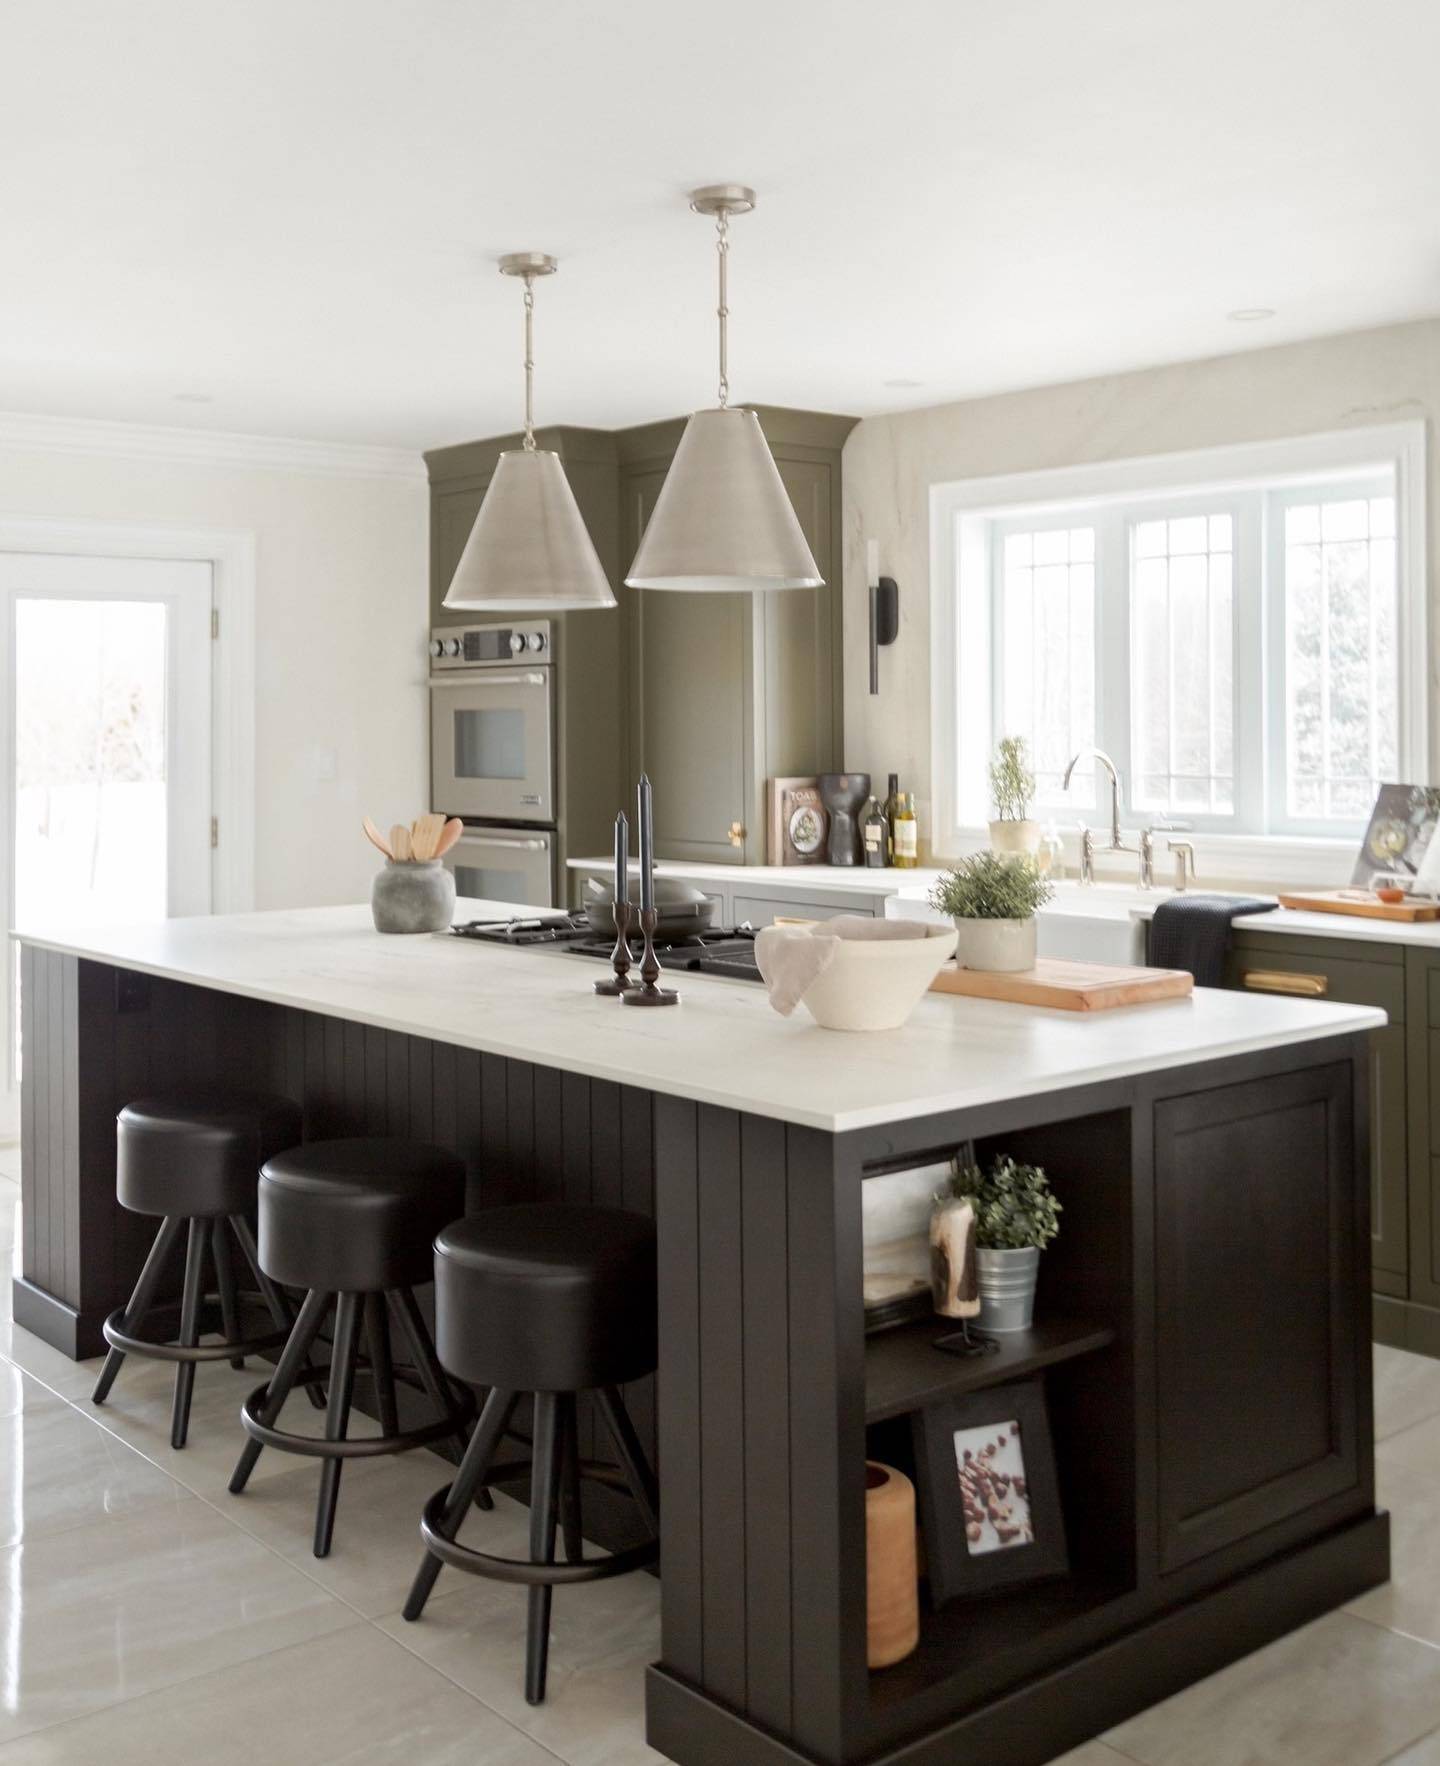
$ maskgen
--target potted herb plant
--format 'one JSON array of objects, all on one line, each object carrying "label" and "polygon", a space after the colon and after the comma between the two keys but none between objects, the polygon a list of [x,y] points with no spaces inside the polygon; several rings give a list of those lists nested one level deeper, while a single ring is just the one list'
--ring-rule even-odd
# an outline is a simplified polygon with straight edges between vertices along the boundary
[{"label": "potted herb plant", "polygon": [[992,850],[999,854],[1033,853],[1038,850],[1041,836],[1040,823],[1029,818],[1029,807],[1037,789],[1026,740],[1020,736],[1006,736],[998,744],[988,773],[997,819],[988,823]]},{"label": "potted herb plant", "polygon": [[1002,1333],[1028,1329],[1032,1325],[1040,1252],[1058,1235],[1061,1206],[1052,1191],[1044,1169],[1000,1155],[986,1173],[973,1163],[956,1171],[940,1203],[957,1196],[966,1199],[974,1210],[976,1255],[980,1302],[979,1327],[986,1332]]},{"label": "potted herb plant", "polygon": [[931,891],[930,902],[940,912],[954,919],[958,931],[956,962],[962,967],[992,971],[1023,971],[1036,966],[1036,910],[1050,898],[1054,890],[1029,857],[981,852],[960,862],[944,874]]}]

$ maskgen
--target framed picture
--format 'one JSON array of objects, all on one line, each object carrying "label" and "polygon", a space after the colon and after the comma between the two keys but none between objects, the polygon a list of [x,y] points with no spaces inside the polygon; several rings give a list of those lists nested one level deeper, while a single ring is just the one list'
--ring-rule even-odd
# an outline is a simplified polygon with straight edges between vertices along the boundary
[{"label": "framed picture", "polygon": [[1428,892],[1440,888],[1440,842],[1433,838],[1440,815],[1440,788],[1386,782],[1380,787],[1352,877],[1353,886],[1369,888],[1377,875],[1387,876],[1404,887]]},{"label": "framed picture", "polygon": [[1068,1561],[1055,1464],[1042,1381],[1029,1380],[962,1395],[914,1414],[912,1421],[921,1521],[926,1543],[931,1601],[937,1607],[957,1598],[1065,1573]]},{"label": "framed picture", "polygon": [[861,1187],[864,1307],[867,1334],[933,1314],[929,1233],[935,1192],[946,1185],[957,1162],[953,1158],[866,1174]]},{"label": "framed picture", "polygon": [[777,777],[768,781],[770,818],[767,841],[767,861],[773,865],[805,865],[825,862],[829,818],[821,800],[817,777]]}]

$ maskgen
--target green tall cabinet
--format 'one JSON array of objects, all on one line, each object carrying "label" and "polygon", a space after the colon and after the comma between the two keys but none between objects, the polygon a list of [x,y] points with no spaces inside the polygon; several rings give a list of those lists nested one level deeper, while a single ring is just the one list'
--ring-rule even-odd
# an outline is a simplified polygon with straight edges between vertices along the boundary
[{"label": "green tall cabinet", "polygon": [[[630,590],[622,584],[684,428],[683,417],[614,433],[565,427],[537,432],[537,445],[559,451],[589,531],[619,597],[618,612],[588,611],[557,616],[557,742],[561,765],[559,859],[608,853],[614,812],[630,804],[634,781],[644,769],[654,784],[656,851],[661,858],[741,864],[765,862],[765,779],[842,767],[841,450],[854,418],[755,406],[825,584],[820,590],[718,595]],[[441,603],[502,450],[521,445],[516,435],[433,450],[426,455],[431,485],[431,612],[434,625],[472,623],[486,616],[445,610]]]}]

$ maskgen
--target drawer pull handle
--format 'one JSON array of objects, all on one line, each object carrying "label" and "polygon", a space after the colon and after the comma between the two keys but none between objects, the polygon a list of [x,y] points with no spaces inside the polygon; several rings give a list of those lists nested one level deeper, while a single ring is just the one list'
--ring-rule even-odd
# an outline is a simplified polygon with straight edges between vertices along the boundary
[{"label": "drawer pull handle", "polygon": [[1307,997],[1323,997],[1328,993],[1329,980],[1327,976],[1320,974],[1262,970],[1249,970],[1244,972],[1243,979],[1245,987],[1251,990]]}]

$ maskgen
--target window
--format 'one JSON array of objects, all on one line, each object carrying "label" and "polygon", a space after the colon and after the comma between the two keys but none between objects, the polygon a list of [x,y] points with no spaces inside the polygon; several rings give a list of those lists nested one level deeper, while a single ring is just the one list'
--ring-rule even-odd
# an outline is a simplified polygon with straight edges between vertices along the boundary
[{"label": "window", "polygon": [[[1109,783],[1088,759],[1063,783],[1073,757],[1103,748],[1122,776],[1122,809],[1130,823],[1236,834],[1353,837],[1363,826],[1382,781],[1425,778],[1423,568],[1403,560],[1424,558],[1416,516],[1406,554],[1402,483],[1423,484],[1423,432],[1408,424],[1382,432],[1390,451],[1365,432],[937,489],[942,519],[934,608],[942,661],[936,675],[936,840],[989,819],[984,763],[1001,735],[1023,734],[1034,757],[1039,815],[1067,819],[1109,808]],[[1094,485],[1093,495],[1053,495],[1057,479],[1068,489]],[[1013,493],[984,507],[987,490]]]}]

